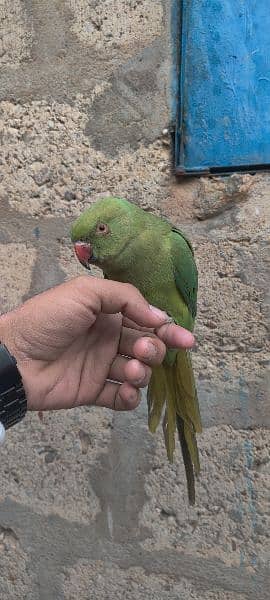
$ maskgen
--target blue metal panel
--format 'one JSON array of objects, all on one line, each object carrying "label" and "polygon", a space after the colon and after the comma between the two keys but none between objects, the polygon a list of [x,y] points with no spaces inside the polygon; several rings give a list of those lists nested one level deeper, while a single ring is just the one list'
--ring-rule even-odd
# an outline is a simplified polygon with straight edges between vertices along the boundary
[{"label": "blue metal panel", "polygon": [[181,42],[179,112],[176,139],[176,150],[177,172],[182,173],[194,173],[213,169],[219,171],[243,169],[254,170],[270,163],[270,0],[181,0]]}]

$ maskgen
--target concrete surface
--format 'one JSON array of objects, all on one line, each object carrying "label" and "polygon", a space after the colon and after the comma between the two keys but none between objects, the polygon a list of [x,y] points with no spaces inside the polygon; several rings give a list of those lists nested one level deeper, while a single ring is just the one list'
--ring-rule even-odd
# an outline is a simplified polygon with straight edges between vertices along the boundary
[{"label": "concrete surface", "polygon": [[73,255],[68,236],[70,222],[87,204],[104,193],[119,194],[180,224],[193,240],[200,273],[199,313],[196,330],[198,345],[193,354],[205,432],[199,438],[202,472],[197,487],[197,506],[188,508],[183,468],[179,455],[174,466],[168,466],[160,431],[154,438],[147,433],[145,401],[134,414],[114,415],[98,408],[46,414],[42,423],[34,413],[10,432],[1,453],[0,530],[0,600],[70,600],[76,597],[86,600],[266,600],[269,592],[269,523],[270,471],[269,448],[269,175],[239,176],[176,182],[171,173],[169,138],[161,133],[170,123],[170,3],[160,0],[118,0],[113,2],[93,0],[18,1],[0,3],[0,133],[0,210],[1,312],[5,312],[33,294],[82,272]]}]

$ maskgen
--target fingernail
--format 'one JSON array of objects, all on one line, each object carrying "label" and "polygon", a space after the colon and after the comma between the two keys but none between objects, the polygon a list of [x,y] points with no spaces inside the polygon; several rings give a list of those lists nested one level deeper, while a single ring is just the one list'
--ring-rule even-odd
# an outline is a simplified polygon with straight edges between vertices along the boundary
[{"label": "fingernail", "polygon": [[145,379],[146,377],[146,373],[145,369],[141,366],[139,370],[139,374],[136,380],[134,380],[134,384],[137,385],[141,384]]},{"label": "fingernail", "polygon": [[127,401],[127,404],[126,409],[128,410],[132,410],[136,408],[140,402],[141,400],[141,395],[139,390],[131,394],[130,395]]},{"label": "fingernail", "polygon": [[185,333],[185,338],[184,338],[188,346],[190,346],[194,347],[195,343],[195,339],[192,333],[187,331]]},{"label": "fingernail", "polygon": [[156,357],[157,353],[157,349],[155,345],[150,341],[148,342],[147,343],[147,347],[145,355],[147,358],[152,359]]},{"label": "fingernail", "polygon": [[169,322],[171,319],[168,314],[164,311],[163,311],[156,307],[151,305],[149,305],[150,310],[161,320],[165,322]]}]

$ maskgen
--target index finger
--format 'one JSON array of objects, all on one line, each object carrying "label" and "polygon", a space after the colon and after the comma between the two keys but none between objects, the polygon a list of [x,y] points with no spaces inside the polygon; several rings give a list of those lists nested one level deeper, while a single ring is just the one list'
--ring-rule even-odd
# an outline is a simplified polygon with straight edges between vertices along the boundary
[{"label": "index finger", "polygon": [[123,320],[123,326],[128,328],[131,329],[137,330],[141,332],[150,333],[155,333],[155,329],[152,327],[153,328],[148,327],[144,327],[140,325],[139,325],[130,319],[129,319],[126,317],[124,317]]},{"label": "index finger", "polygon": [[159,309],[149,305],[137,288],[130,284],[117,282],[88,276],[82,276],[75,280],[77,291],[83,294],[83,305],[88,308],[90,313],[94,313],[96,317],[102,312],[108,314],[122,313],[123,316],[143,327],[155,329],[168,322],[169,318],[167,314]]},{"label": "index finger", "polygon": [[191,349],[194,345],[195,339],[192,333],[184,328],[173,323],[167,323],[156,329],[156,334],[165,344],[168,348]]}]

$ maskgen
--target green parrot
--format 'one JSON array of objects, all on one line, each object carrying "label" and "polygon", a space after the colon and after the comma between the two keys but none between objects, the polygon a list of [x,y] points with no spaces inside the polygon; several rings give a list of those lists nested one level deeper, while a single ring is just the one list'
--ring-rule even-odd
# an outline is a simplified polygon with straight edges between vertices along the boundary
[{"label": "green parrot", "polygon": [[[124,199],[108,197],[98,201],[82,213],[72,226],[71,235],[77,257],[87,269],[93,263],[102,269],[105,278],[132,284],[137,287],[149,303],[167,312],[174,322],[192,331],[196,314],[198,275],[191,244],[182,232],[164,219],[145,211]],[[201,420],[190,354],[187,350],[168,349],[163,364],[153,369],[147,395],[148,407],[148,421],[150,432],[155,433],[163,414],[163,429],[168,459],[172,463],[175,447],[175,432],[178,431],[186,473],[189,503],[193,505],[195,501],[195,476],[200,470],[196,433],[201,431]]]}]

